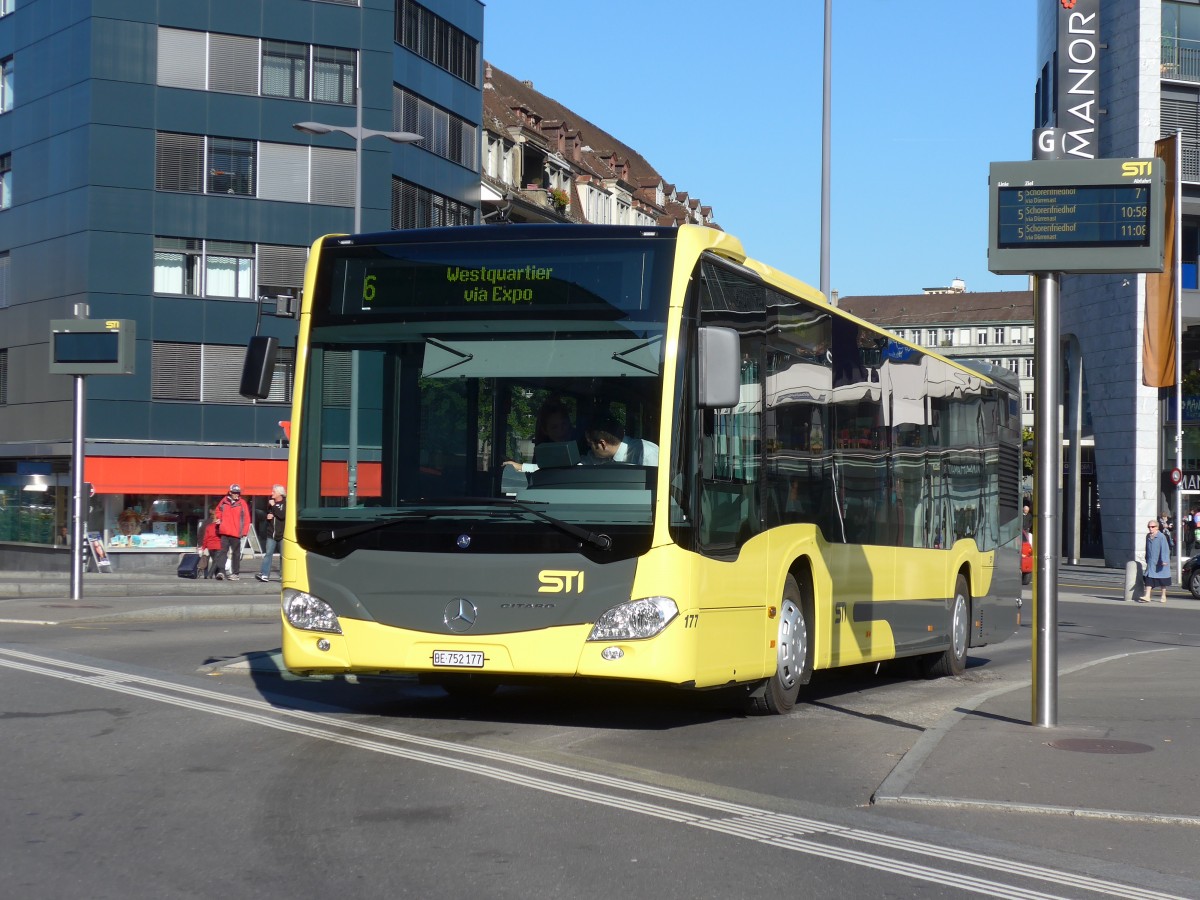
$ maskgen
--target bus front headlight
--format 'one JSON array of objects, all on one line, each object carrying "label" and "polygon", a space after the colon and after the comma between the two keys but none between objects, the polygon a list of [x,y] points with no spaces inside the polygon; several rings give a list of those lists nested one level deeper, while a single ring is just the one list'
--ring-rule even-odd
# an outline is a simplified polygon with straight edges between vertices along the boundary
[{"label": "bus front headlight", "polygon": [[588,641],[628,640],[650,638],[661,632],[679,613],[675,600],[665,597],[649,597],[624,603],[610,609],[601,615],[588,637]]},{"label": "bus front headlight", "polygon": [[326,602],[308,593],[291,589],[284,589],[281,600],[284,614],[288,622],[295,627],[306,630],[342,634],[336,613]]}]

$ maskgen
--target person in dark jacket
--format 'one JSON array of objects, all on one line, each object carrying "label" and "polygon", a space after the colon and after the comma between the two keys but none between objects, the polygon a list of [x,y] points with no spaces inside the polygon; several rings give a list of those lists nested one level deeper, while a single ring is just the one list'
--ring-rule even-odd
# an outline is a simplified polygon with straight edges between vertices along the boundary
[{"label": "person in dark jacket", "polygon": [[252,517],[249,505],[241,498],[241,487],[237,484],[232,484],[226,496],[218,503],[216,515],[217,530],[221,538],[222,547],[217,561],[219,573],[224,570],[225,560],[229,557],[231,573],[228,579],[236,581],[240,579],[241,541],[249,532],[252,522]]},{"label": "person in dark jacket", "polygon": [[286,505],[285,497],[287,493],[282,485],[276,484],[268,501],[266,541],[260,573],[256,576],[259,581],[266,582],[270,581],[270,572],[272,557],[283,536]]}]

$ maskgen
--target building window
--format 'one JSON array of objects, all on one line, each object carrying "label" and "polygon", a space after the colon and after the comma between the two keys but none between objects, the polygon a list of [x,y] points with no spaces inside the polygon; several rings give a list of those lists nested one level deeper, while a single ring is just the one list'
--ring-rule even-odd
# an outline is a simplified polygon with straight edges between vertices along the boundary
[{"label": "building window", "polygon": [[391,220],[392,228],[398,230],[402,229],[475,224],[476,208],[394,177],[392,183],[392,211]]},{"label": "building window", "polygon": [[348,104],[355,104],[356,76],[356,51],[317,46],[313,48],[313,76],[312,97],[314,101]]},{"label": "building window", "polygon": [[157,132],[156,137],[156,190],[201,193],[204,188],[204,136],[198,135]]},{"label": "building window", "polygon": [[[479,130],[477,125],[432,105],[427,101],[397,85],[393,85],[393,130],[420,133],[424,139],[416,145],[474,171],[478,168],[480,148]],[[488,174],[500,178],[497,164],[489,159],[487,163]]]},{"label": "building window", "polygon": [[1009,334],[1009,342],[1012,344],[1021,344],[1023,337],[1023,329],[1020,327],[1015,327],[1010,329]]},{"label": "building window", "polygon": [[255,195],[255,169],[256,145],[254,141],[229,138],[209,137],[207,141],[208,180],[206,192],[251,196]]},{"label": "building window", "polygon": [[473,86],[477,86],[478,68],[478,42],[448,22],[412,0],[395,0],[395,42]]},{"label": "building window", "polygon": [[207,84],[208,90],[250,95],[259,94],[260,39],[240,36],[210,33],[208,37],[208,75]]},{"label": "building window", "polygon": [[1026,392],[1024,395],[1024,412],[1034,412],[1034,393],[1030,392]]},{"label": "building window", "polygon": [[309,48],[307,44],[278,41],[264,40],[262,44],[262,84],[261,91],[263,95],[305,100],[308,96],[308,62]]},{"label": "building window", "polygon": [[1029,378],[1035,377],[1034,373],[1035,367],[1035,360],[1031,357],[1024,358],[1024,377]]},{"label": "building window", "polygon": [[1020,369],[1020,358],[1009,358],[1006,362],[1007,368],[1014,374],[1018,374]]},{"label": "building window", "polygon": [[289,42],[160,27],[158,31],[157,84],[161,86],[320,101],[354,105],[357,80],[357,51]]},{"label": "building window", "polygon": [[[151,372],[152,400],[250,404],[237,392],[246,348],[240,345],[194,344],[154,341],[152,345]],[[294,367],[294,348],[281,348],[278,353],[267,403],[291,403]]]},{"label": "building window", "polygon": [[154,290],[156,294],[164,294],[239,299],[253,299],[260,294],[256,293],[255,268],[255,245],[248,243],[165,237],[156,237],[154,256]]},{"label": "building window", "polygon": [[241,299],[251,299],[255,297],[253,272],[254,248],[252,244],[233,242],[207,241],[205,256],[205,296]]},{"label": "building window", "polygon": [[1026,334],[1025,341],[1026,343],[1031,344],[1035,343],[1035,331],[1034,327],[1030,326],[1026,327],[1025,334]]},{"label": "building window", "polygon": [[248,196],[257,196],[257,160],[260,148],[256,141],[232,138],[158,132],[156,136],[156,190]]},{"label": "building window", "polygon": [[953,346],[954,340],[954,329],[942,329],[942,346],[947,347]]},{"label": "building window", "polygon": [[302,289],[307,253],[307,247],[259,245],[257,249],[258,264],[257,269],[257,294],[259,298],[298,297]]},{"label": "building window", "polygon": [[932,328],[926,329],[925,336],[925,342],[926,346],[933,348],[937,346],[937,329]]},{"label": "building window", "polygon": [[984,328],[979,328],[976,335],[978,345],[988,345],[988,331]]},{"label": "building window", "polygon": [[11,154],[0,154],[0,209],[9,209],[12,205],[12,177]]},{"label": "building window", "polygon": [[201,358],[201,345],[154,341],[152,345],[151,374],[151,396],[153,400],[191,400],[196,401],[200,400]]},{"label": "building window", "polygon": [[200,278],[202,254],[202,241],[194,239],[156,237],[154,256],[154,293],[195,296],[202,294]]},{"label": "building window", "polygon": [[0,113],[9,112],[13,107],[13,78],[14,58],[10,56],[0,61]]},{"label": "building window", "polygon": [[8,251],[0,252],[0,309],[7,308],[10,304],[10,255]]},{"label": "building window", "polygon": [[1001,346],[1005,341],[1005,329],[1001,326],[993,328],[993,333],[994,343]]},{"label": "building window", "polygon": [[14,11],[16,0],[0,0],[0,18]]}]

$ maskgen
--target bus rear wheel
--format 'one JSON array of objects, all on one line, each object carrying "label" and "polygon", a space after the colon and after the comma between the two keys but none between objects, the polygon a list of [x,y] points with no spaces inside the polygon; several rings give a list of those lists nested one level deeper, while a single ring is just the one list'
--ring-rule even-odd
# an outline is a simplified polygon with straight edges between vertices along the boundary
[{"label": "bus rear wheel", "polygon": [[785,714],[794,708],[800,689],[811,679],[811,668],[808,627],[801,593],[794,576],[790,575],[786,579],[778,614],[777,651],[777,666],[775,674],[768,679],[760,694],[749,698],[748,712],[755,714]]},{"label": "bus rear wheel", "polygon": [[926,676],[930,678],[959,676],[965,671],[970,629],[970,601],[966,578],[961,574],[957,577],[951,614],[950,645],[945,651],[922,657],[922,667]]}]

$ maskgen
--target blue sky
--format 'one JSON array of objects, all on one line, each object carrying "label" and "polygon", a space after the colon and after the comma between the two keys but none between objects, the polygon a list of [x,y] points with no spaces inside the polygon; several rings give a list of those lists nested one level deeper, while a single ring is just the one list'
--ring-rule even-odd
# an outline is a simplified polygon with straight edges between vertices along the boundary
[{"label": "blue sky", "polygon": [[[671,183],[712,208],[719,225],[742,240],[749,254],[816,286],[820,279],[820,183],[824,0],[745,0],[738,4],[708,0],[655,0],[625,5],[581,4],[559,0],[486,0],[484,58],[597,124],[640,152]],[[970,291],[1022,290],[1028,282],[1021,276],[995,276],[987,271],[987,179],[989,162],[1030,159],[1036,40],[1035,0],[833,0],[832,138],[830,284],[840,295],[916,293],[961,277]]]}]

